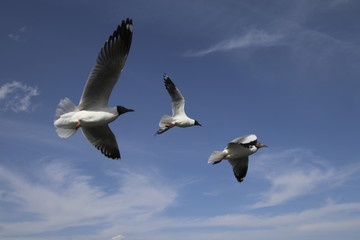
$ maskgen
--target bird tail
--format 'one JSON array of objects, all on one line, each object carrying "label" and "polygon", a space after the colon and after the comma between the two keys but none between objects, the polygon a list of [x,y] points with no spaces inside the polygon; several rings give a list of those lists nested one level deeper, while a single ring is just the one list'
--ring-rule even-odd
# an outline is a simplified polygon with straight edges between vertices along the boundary
[{"label": "bird tail", "polygon": [[208,160],[208,163],[211,163],[215,161],[216,160],[223,159],[226,155],[227,154],[223,152],[225,151],[214,151],[210,156]]},{"label": "bird tail", "polygon": [[59,137],[63,138],[67,138],[71,136],[75,133],[77,129],[73,128],[65,127],[65,125],[61,126],[61,125],[56,124],[56,122],[62,115],[67,113],[69,112],[73,112],[78,110],[77,106],[68,98],[63,98],[59,103],[57,107],[54,119],[54,124],[56,128],[57,134],[58,132]]},{"label": "bird tail", "polygon": [[164,115],[161,119],[159,123],[159,126],[162,128],[170,125],[173,124],[173,119],[172,117],[168,115]]}]

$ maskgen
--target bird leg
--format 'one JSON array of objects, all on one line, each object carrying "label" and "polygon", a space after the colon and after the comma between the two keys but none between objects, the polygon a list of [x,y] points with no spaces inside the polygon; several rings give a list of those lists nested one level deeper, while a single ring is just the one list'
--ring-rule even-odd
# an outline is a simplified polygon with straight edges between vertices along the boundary
[{"label": "bird leg", "polygon": [[221,160],[214,161],[213,164],[214,165],[219,163],[224,159],[219,159]]},{"label": "bird leg", "polygon": [[175,122],[174,124],[168,125],[167,124],[166,128],[169,129],[175,126]]},{"label": "bird leg", "polygon": [[75,127],[76,131],[80,126],[80,121],[79,119]]},{"label": "bird leg", "polygon": [[160,129],[158,130],[155,135],[164,133],[165,132],[175,126],[175,122],[174,124],[164,126],[166,127],[162,129]]}]

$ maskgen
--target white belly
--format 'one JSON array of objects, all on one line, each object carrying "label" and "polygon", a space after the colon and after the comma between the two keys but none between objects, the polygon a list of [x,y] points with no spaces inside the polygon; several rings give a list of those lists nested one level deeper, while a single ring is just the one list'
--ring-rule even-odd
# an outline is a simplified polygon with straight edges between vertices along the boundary
[{"label": "white belly", "polygon": [[68,128],[74,128],[77,124],[80,119],[80,126],[83,127],[93,127],[101,125],[107,124],[115,120],[118,116],[110,112],[104,111],[89,111],[84,110],[76,112],[71,112],[64,114],[58,119],[54,122],[55,127]]},{"label": "white belly", "polygon": [[194,125],[194,120],[191,119],[187,117],[183,117],[179,118],[174,118],[175,124],[175,126],[180,127],[189,127]]},{"label": "white belly", "polygon": [[252,151],[251,149],[242,147],[243,146],[235,146],[235,147],[230,149],[226,148],[225,150],[228,151],[228,155],[227,155],[226,159],[236,159],[246,157],[256,152],[257,151]]}]

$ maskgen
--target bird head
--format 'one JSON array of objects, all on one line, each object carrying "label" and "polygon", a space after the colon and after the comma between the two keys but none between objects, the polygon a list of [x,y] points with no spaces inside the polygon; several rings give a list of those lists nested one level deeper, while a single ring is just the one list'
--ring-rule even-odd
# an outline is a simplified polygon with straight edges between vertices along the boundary
[{"label": "bird head", "polygon": [[129,109],[125,107],[121,106],[117,106],[117,111],[119,115],[123,114],[127,112],[133,112],[134,110],[133,109]]},{"label": "bird head", "polygon": [[269,147],[266,145],[262,144],[259,142],[258,141],[255,145],[257,149],[258,147],[258,149],[262,147]]}]

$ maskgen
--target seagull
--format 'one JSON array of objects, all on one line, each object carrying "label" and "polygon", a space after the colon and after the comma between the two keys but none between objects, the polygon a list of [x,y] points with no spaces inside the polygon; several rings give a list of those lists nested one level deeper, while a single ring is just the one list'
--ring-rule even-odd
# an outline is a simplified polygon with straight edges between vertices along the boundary
[{"label": "seagull", "polygon": [[121,158],[116,139],[108,124],[118,118],[122,113],[135,111],[122,106],[108,107],[108,103],[109,97],[123,69],[130,49],[132,38],[133,27],[131,19],[126,19],[117,28],[105,43],[98,55],[96,63],[87,81],[78,106],[73,103],[67,98],[61,100],[57,106],[54,123],[58,135],[62,138],[67,138],[73,135],[80,127],[85,138],[103,154],[108,158],[117,159]]},{"label": "seagull", "polygon": [[157,134],[161,134],[165,132],[175,126],[185,128],[183,127],[188,127],[197,125],[198,126],[202,126],[198,121],[190,118],[186,115],[184,108],[185,104],[185,100],[179,90],[171,80],[165,73],[164,76],[165,87],[169,94],[171,98],[172,104],[172,117],[168,115],[164,115],[161,119],[159,123],[160,129],[155,133]]},{"label": "seagull", "polygon": [[257,136],[253,134],[249,135],[243,136],[235,139],[228,143],[226,147],[223,151],[214,151],[208,159],[208,163],[218,164],[224,159],[228,160],[231,165],[233,169],[234,174],[236,178],[239,182],[243,181],[247,173],[248,167],[248,156],[255,153],[259,148],[264,147],[269,147],[257,141]]}]

